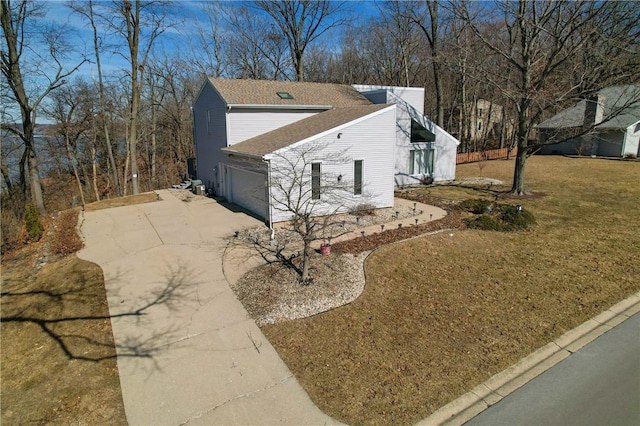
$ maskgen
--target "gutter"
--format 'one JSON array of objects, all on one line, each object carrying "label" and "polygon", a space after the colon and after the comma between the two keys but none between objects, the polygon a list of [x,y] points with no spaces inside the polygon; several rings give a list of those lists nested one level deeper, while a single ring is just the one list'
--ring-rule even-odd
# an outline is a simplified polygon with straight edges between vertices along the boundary
[{"label": "gutter", "polygon": [[262,160],[266,159],[264,158],[266,157],[260,154],[256,154],[246,153],[229,149],[227,148],[221,148],[221,152],[222,151],[230,155],[235,155],[252,158],[255,159]]},{"label": "gutter", "polygon": [[268,109],[303,110],[330,110],[335,108],[330,105],[294,105],[272,104],[227,104],[227,109]]}]

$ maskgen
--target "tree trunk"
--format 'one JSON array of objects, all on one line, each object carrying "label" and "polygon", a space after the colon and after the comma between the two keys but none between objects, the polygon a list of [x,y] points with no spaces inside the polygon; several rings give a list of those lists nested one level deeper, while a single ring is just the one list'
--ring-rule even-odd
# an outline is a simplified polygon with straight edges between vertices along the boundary
[{"label": "tree trunk", "polygon": [[513,194],[520,195],[525,195],[524,175],[525,173],[525,165],[528,151],[526,145],[523,148],[519,140],[518,152],[517,150],[514,172],[513,183],[511,191]]},{"label": "tree trunk", "polygon": [[81,203],[84,210],[85,205],[84,189],[80,179],[76,165],[72,153],[71,146],[68,134],[65,134],[65,141],[68,160],[71,165],[76,181],[80,195]]},{"label": "tree trunk", "polygon": [[303,285],[309,285],[309,261],[311,248],[310,247],[310,241],[304,240],[304,245],[303,252],[301,281]]},{"label": "tree trunk", "polygon": [[97,135],[94,128],[92,144],[90,150],[91,154],[92,164],[92,178],[93,188],[96,200],[96,201],[100,201],[100,193],[98,188],[97,179],[96,155],[96,141]]}]

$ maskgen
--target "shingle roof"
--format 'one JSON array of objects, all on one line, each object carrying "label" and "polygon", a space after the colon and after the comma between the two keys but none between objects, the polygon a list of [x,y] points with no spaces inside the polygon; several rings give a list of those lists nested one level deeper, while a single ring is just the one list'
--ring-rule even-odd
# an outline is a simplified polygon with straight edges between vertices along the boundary
[{"label": "shingle roof", "polygon": [[[625,86],[612,86],[601,90],[597,93],[604,98],[604,112],[605,121],[601,124],[596,126],[597,129],[616,129],[625,128],[639,121],[640,121],[640,85],[627,85]],[[537,125],[537,128],[552,129],[582,127],[584,120],[584,116],[586,104],[586,100],[581,100],[574,106],[564,110],[547,120]]]},{"label": "shingle roof", "polygon": [[[336,108],[360,105],[368,105],[372,103],[351,86],[346,85],[322,83],[274,81],[239,79],[218,79],[210,78],[209,80],[223,98],[228,105],[287,105],[298,106],[302,105],[317,106],[330,106]],[[283,99],[276,93],[285,92],[292,95],[294,99]]]},{"label": "shingle roof", "polygon": [[386,104],[367,105],[348,107],[325,111],[293,123],[233,145],[222,150],[231,153],[235,152],[237,153],[253,155],[265,155],[295,143],[363,117],[390,106]]}]

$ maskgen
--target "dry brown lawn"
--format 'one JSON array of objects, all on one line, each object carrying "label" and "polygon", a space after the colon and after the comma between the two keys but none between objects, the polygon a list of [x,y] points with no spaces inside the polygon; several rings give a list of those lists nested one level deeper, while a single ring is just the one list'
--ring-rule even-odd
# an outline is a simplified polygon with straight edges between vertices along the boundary
[{"label": "dry brown lawn", "polygon": [[[46,231],[42,240],[2,256],[2,291],[0,299],[1,321],[0,325],[1,401],[1,424],[127,425],[126,420],[102,270],[98,265],[80,259],[73,253],[83,246],[76,232],[78,209],[61,212],[55,220],[44,219]],[[97,202],[86,206],[88,210],[155,201],[158,197],[154,193]]]},{"label": "dry brown lawn", "polygon": [[[531,352],[640,289],[640,248],[638,207],[640,198],[640,163],[586,158],[531,157],[527,163],[527,183],[534,196],[512,199],[534,213],[539,224],[528,232],[510,233],[465,230],[442,233],[382,247],[369,256],[365,266],[367,281],[364,293],[351,304],[314,317],[266,327],[262,329],[315,402],[326,413],[349,424],[412,424]],[[427,189],[431,195],[455,199],[493,197],[505,188],[466,188],[438,186]],[[487,161],[481,175],[510,182],[514,161]],[[458,166],[457,177],[479,176],[481,172],[476,163]]]}]

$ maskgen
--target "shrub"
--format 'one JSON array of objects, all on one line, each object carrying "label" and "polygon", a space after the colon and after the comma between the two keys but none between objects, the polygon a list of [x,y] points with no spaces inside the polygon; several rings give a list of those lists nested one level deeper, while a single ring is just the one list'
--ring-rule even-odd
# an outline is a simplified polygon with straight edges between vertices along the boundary
[{"label": "shrub", "polygon": [[467,199],[458,204],[456,208],[461,210],[470,212],[476,214],[482,214],[486,213],[492,204],[489,200],[481,199]]},{"label": "shrub", "polygon": [[475,229],[497,231],[503,231],[504,227],[500,220],[493,216],[486,214],[476,217],[464,220],[468,229]]},{"label": "shrub", "polygon": [[33,204],[28,204],[25,211],[24,222],[27,233],[31,241],[39,241],[44,231],[44,227],[40,219],[39,213]]},{"label": "shrub", "polygon": [[362,203],[350,209],[350,214],[356,216],[371,216],[375,215],[375,212],[376,208],[373,204],[367,203]]},{"label": "shrub", "polygon": [[512,231],[523,230],[536,223],[535,219],[532,213],[524,209],[518,210],[517,206],[510,205],[500,206],[500,218],[504,225],[506,231]]},{"label": "shrub", "polygon": [[532,213],[517,206],[511,205],[497,205],[493,211],[486,210],[479,216],[465,220],[466,224],[469,229],[476,229],[496,231],[509,232],[523,230],[536,223],[535,219]]},{"label": "shrub", "polygon": [[81,249],[83,244],[78,234],[77,229],[78,215],[79,213],[77,209],[72,209],[61,212],[55,222],[55,228],[51,243],[52,252],[58,255],[65,255],[73,253]]}]

